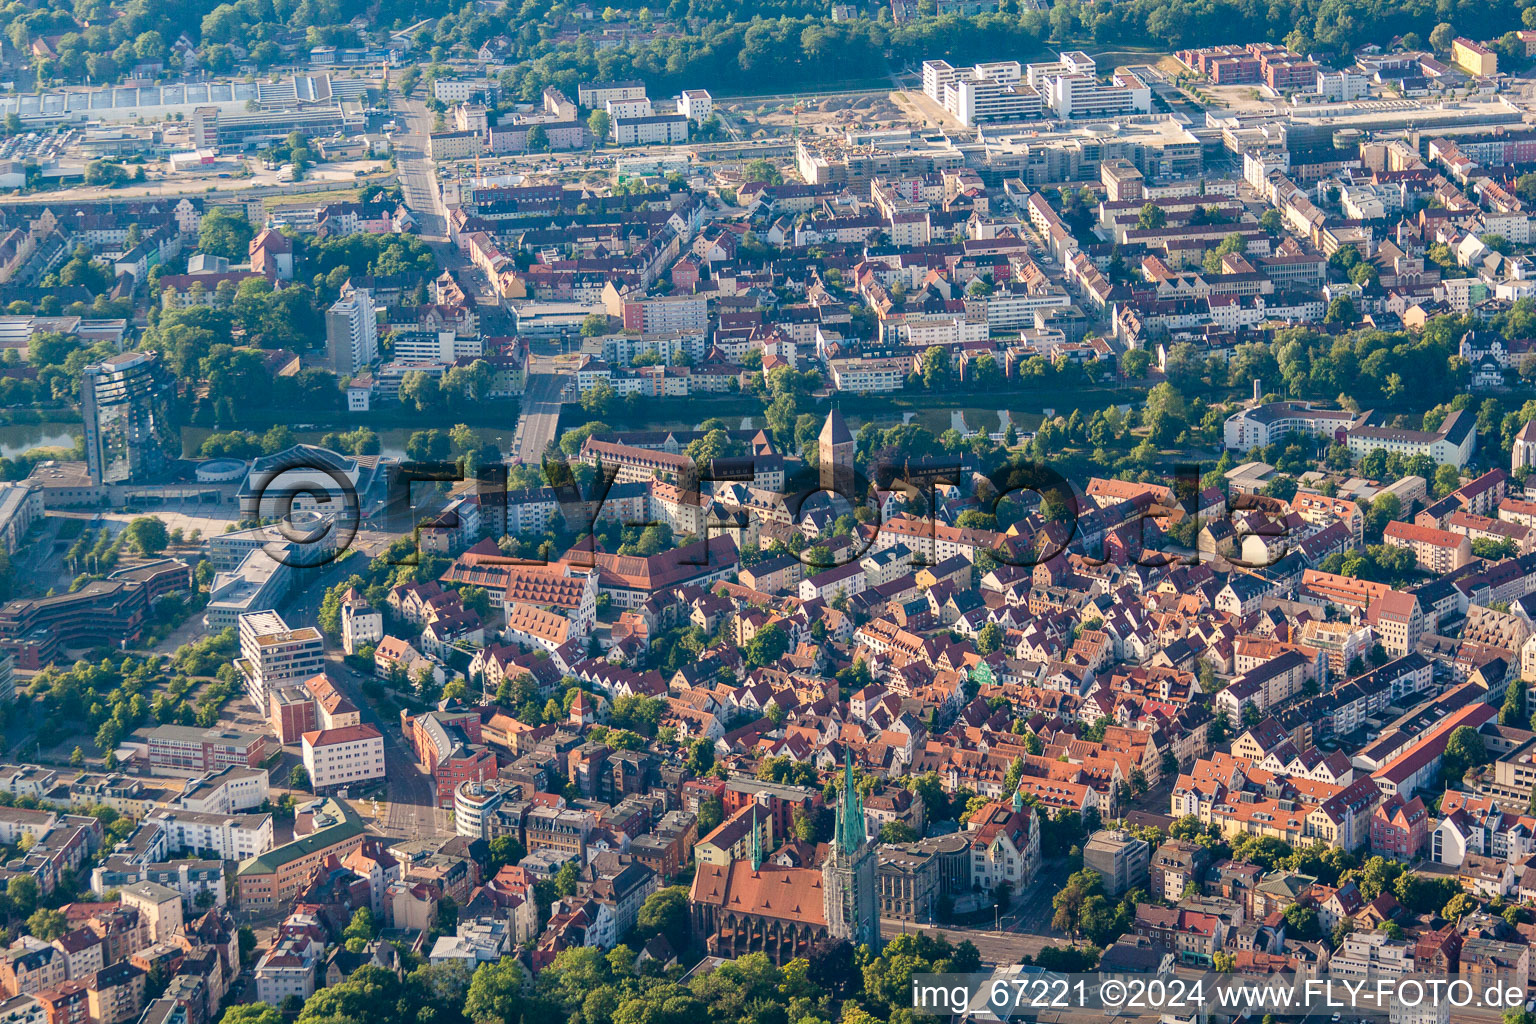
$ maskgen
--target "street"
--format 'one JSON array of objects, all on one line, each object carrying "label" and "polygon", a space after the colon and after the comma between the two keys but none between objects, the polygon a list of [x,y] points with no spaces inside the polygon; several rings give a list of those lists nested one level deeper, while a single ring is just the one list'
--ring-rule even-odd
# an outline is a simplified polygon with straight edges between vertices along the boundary
[{"label": "street", "polygon": [[1047,945],[1067,945],[1068,939],[1051,928],[1053,913],[1052,898],[1064,885],[1071,872],[1069,863],[1064,859],[1045,862],[1034,881],[996,920],[1001,929],[990,927],[991,922],[984,922],[979,926],[955,925],[927,925],[882,918],[882,936],[887,940],[905,932],[943,933],[952,942],[969,940],[978,948],[984,962],[990,965],[1019,964],[1025,955],[1034,956]]},{"label": "street", "polygon": [[[393,838],[424,838],[451,833],[449,812],[434,807],[434,787],[431,777],[420,769],[413,753],[402,738],[399,721],[384,722],[362,692],[364,677],[345,663],[340,648],[328,643],[326,672],[359,711],[361,722],[377,729],[382,736],[385,756],[387,809],[381,821],[372,822],[379,831]],[[292,621],[314,622],[318,620],[319,606],[326,589],[349,574],[345,568],[334,574],[328,574],[299,594],[288,611]],[[356,799],[353,804],[366,818],[370,802]]]},{"label": "street", "polygon": [[[501,300],[490,282],[448,241],[447,212],[441,198],[435,165],[426,152],[433,118],[422,100],[396,97],[391,104],[409,130],[395,136],[397,174],[406,203],[419,220],[421,237],[434,249],[442,266],[457,271],[468,287],[473,284],[483,308],[501,309]],[[549,358],[531,354],[529,372],[518,422],[511,445],[510,458],[537,464],[548,445],[555,439],[561,404],[561,393],[570,378],[562,374]]]},{"label": "street", "polygon": [[442,202],[436,179],[435,168],[427,153],[428,139],[432,124],[432,116],[422,100],[397,97],[392,100],[392,109],[398,112],[409,132],[396,134],[394,141],[398,177],[407,207],[416,215],[423,240],[445,240],[447,236],[447,212]]},{"label": "street", "polygon": [[538,356],[530,356],[530,370],[517,425],[509,454],[514,463],[522,462],[536,466],[547,447],[555,440],[561,407],[561,392],[569,377],[554,372],[554,365],[546,363],[547,371],[533,372],[540,361]]}]

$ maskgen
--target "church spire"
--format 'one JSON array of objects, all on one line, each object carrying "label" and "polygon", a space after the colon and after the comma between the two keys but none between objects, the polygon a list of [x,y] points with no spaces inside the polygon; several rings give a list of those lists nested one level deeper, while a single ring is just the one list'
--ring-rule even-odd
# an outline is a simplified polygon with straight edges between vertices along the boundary
[{"label": "church spire", "polygon": [[751,864],[754,872],[759,871],[763,858],[763,854],[757,814],[757,804],[755,799],[753,803],[752,819]]},{"label": "church spire", "polygon": [[836,840],[843,851],[850,854],[856,852],[866,839],[862,801],[855,785],[850,752],[845,751],[845,767],[843,791],[838,810]]}]

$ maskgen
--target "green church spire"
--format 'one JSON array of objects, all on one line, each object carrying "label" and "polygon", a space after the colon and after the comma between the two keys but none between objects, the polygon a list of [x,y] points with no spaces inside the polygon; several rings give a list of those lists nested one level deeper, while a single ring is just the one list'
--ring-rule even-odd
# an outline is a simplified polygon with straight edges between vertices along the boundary
[{"label": "green church spire", "polygon": [[754,872],[759,871],[763,858],[763,854],[761,842],[761,834],[759,828],[757,814],[757,804],[754,799],[752,817],[751,865]]},{"label": "green church spire", "polygon": [[855,786],[850,752],[845,751],[845,766],[844,783],[837,818],[836,841],[843,851],[850,854],[855,853],[866,840],[862,799]]}]

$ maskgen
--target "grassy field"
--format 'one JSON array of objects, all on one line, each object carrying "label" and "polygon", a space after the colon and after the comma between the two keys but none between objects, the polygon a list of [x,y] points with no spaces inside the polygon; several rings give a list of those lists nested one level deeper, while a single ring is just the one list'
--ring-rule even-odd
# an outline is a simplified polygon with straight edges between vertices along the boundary
[{"label": "grassy field", "polygon": [[281,206],[303,205],[308,203],[321,204],[339,202],[356,202],[360,200],[361,188],[354,188],[305,193],[286,193],[262,197],[263,208],[269,210]]},{"label": "grassy field", "polygon": [[1091,55],[1098,65],[1101,75],[1117,66],[1126,65],[1157,65],[1159,61],[1171,55],[1166,51],[1151,49],[1147,50],[1123,50],[1107,51]]}]

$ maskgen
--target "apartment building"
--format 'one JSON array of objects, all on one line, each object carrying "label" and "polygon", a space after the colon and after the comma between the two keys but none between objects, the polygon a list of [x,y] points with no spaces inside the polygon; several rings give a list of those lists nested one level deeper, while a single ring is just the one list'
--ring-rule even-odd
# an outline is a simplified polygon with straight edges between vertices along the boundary
[{"label": "apartment building", "polygon": [[345,654],[354,654],[365,645],[376,645],[384,636],[382,614],[371,606],[355,589],[349,588],[342,597],[341,604],[342,643]]},{"label": "apartment building", "polygon": [[966,822],[964,837],[970,840],[972,883],[986,892],[1006,884],[1011,891],[1019,892],[1032,884],[1041,864],[1039,826],[1033,809],[1026,807],[1016,793],[1011,804],[991,802],[976,810]]},{"label": "apartment building", "polygon": [[318,966],[324,958],[324,944],[306,934],[283,936],[263,956],[254,969],[257,1000],[276,1007],[291,995],[306,1000],[314,993]]},{"label": "apartment building", "polygon": [[268,814],[238,814],[204,813],[180,809],[166,809],[152,812],[144,821],[163,830],[167,853],[183,854],[189,852],[205,857],[239,861],[264,853],[273,846],[272,816]]},{"label": "apartment building", "polygon": [[1027,65],[1027,82],[1040,96],[1045,106],[1058,117],[1067,118],[1098,117],[1132,113],[1146,113],[1151,111],[1151,90],[1138,77],[1123,69],[1115,73],[1111,84],[1100,83],[1094,60],[1080,51],[1061,52],[1056,62]]},{"label": "apartment building", "polygon": [[365,836],[362,820],[344,802],[323,798],[300,805],[296,810],[294,840],[240,864],[237,877],[241,904],[245,906],[270,906],[288,901],[310,881],[316,868],[332,855],[341,858],[363,844]]},{"label": "apartment building", "polygon": [[24,994],[34,995],[55,988],[66,980],[66,958],[58,949],[30,936],[23,936],[0,954],[0,990],[8,996]]},{"label": "apartment building", "polygon": [[619,145],[669,145],[685,143],[688,139],[691,123],[688,117],[678,114],[662,114],[636,117],[614,117],[611,125],[614,142]]},{"label": "apartment building", "polygon": [[605,287],[604,296],[605,307],[610,315],[622,317],[625,331],[638,331],[645,334],[668,333],[685,333],[707,330],[709,325],[708,302],[706,297],[689,295],[661,296],[627,299],[620,295],[611,282]]},{"label": "apartment building", "polygon": [[350,376],[378,359],[378,311],[367,289],[355,289],[350,294],[338,299],[326,312],[326,351],[328,367],[339,376]]},{"label": "apartment building", "polygon": [[1387,654],[1399,657],[1408,655],[1416,649],[1425,628],[1425,619],[1416,596],[1396,591],[1390,591],[1370,603],[1367,613],[1367,619]]},{"label": "apartment building", "polygon": [[1477,444],[1476,413],[1465,410],[1457,410],[1450,413],[1435,432],[1367,424],[1354,426],[1346,431],[1345,439],[1352,456],[1357,459],[1377,449],[1407,457],[1427,455],[1439,465],[1450,464],[1459,468],[1466,465]]},{"label": "apartment building", "polygon": [[582,108],[591,109],[603,109],[610,100],[623,101],[646,98],[646,88],[641,80],[622,80],[624,81],[579,83],[577,90],[577,101]]},{"label": "apartment building", "polygon": [[1454,63],[1469,74],[1478,77],[1490,77],[1497,74],[1497,55],[1495,51],[1480,43],[1463,37],[1458,37],[1453,40],[1452,49],[1452,59]]},{"label": "apartment building", "polygon": [[1330,437],[1360,421],[1360,415],[1345,409],[1318,408],[1307,402],[1288,401],[1260,405],[1234,413],[1224,421],[1223,430],[1225,448],[1242,451],[1272,444],[1293,433],[1316,437]]},{"label": "apartment building", "polygon": [[89,1014],[92,1024],[126,1024],[137,1019],[143,1008],[146,992],[147,972],[126,960],[106,967],[91,976],[86,986],[88,996]]},{"label": "apartment building", "polygon": [[1453,572],[1468,564],[1471,559],[1471,541],[1466,535],[1398,521],[1389,522],[1383,533],[1383,541],[1388,546],[1406,548],[1412,551],[1420,569],[1436,575]]},{"label": "apartment building", "polygon": [[123,906],[137,910],[142,918],[148,922],[151,942],[156,943],[165,942],[181,932],[184,923],[183,898],[177,890],[154,882],[145,881],[122,887],[119,898]]},{"label": "apartment building", "polygon": [[86,983],[79,979],[64,982],[55,988],[40,993],[36,996],[46,1014],[48,1024],[90,1024],[89,1001]]},{"label": "apartment building", "polygon": [[269,797],[270,791],[269,775],[264,769],[232,766],[190,781],[183,790],[176,804],[186,810],[209,814],[234,814],[259,808]]}]

